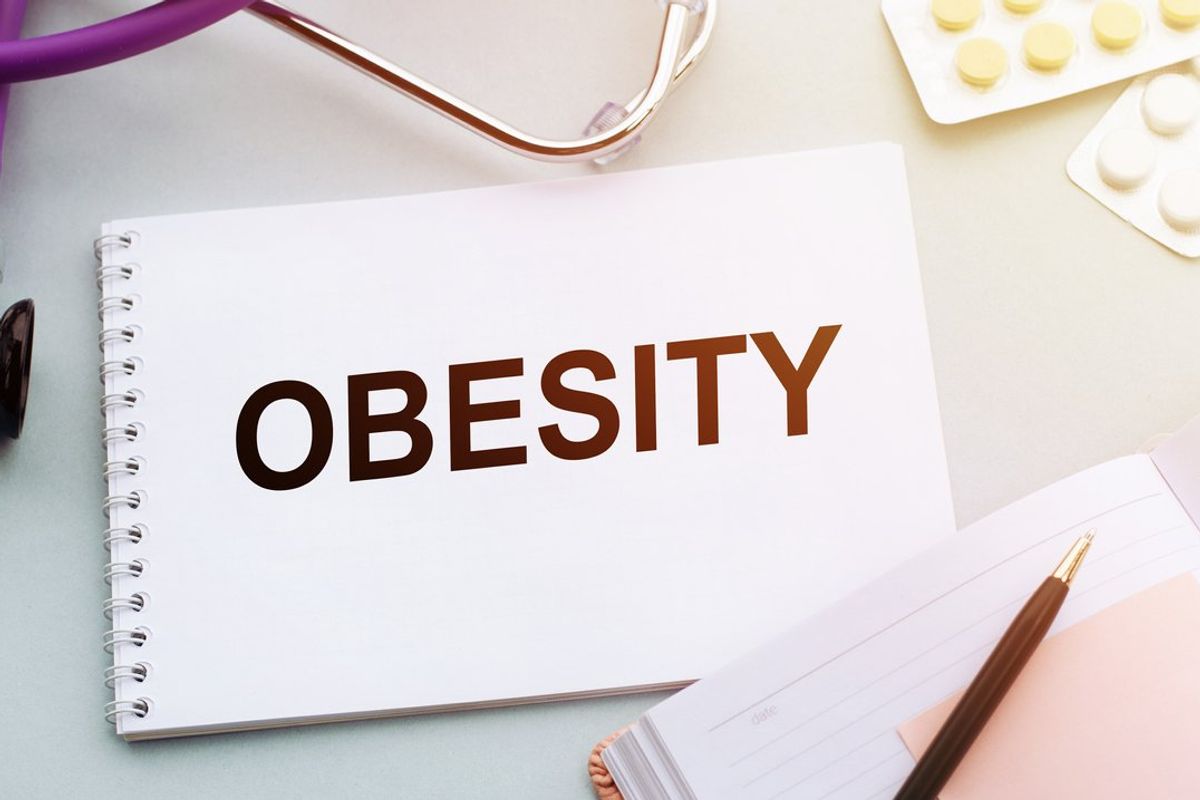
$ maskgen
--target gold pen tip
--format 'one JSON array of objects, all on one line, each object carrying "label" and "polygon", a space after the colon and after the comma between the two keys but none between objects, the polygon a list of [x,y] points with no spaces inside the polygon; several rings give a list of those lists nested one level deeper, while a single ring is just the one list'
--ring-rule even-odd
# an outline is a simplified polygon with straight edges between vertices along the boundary
[{"label": "gold pen tip", "polygon": [[1091,546],[1095,536],[1095,528],[1087,532],[1076,541],[1051,576],[1057,579],[1070,586],[1084,559]]}]

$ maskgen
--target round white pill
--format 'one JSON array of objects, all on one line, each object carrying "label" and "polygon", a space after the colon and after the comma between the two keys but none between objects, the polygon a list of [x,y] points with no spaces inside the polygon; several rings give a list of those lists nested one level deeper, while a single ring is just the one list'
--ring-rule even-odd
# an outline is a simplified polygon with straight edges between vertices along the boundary
[{"label": "round white pill", "polygon": [[1173,227],[1182,231],[1190,231],[1200,227],[1200,168],[1189,168],[1174,172],[1166,177],[1160,189],[1158,206],[1162,217]]},{"label": "round white pill", "polygon": [[1156,146],[1150,134],[1138,129],[1127,128],[1113,130],[1103,138],[1097,152],[1096,165],[1103,182],[1114,188],[1124,190],[1136,188],[1145,182],[1154,170],[1156,161]]},{"label": "round white pill", "polygon": [[1146,123],[1155,132],[1166,135],[1177,134],[1187,129],[1200,113],[1200,90],[1195,79],[1181,74],[1165,73],[1154,78],[1147,85],[1142,98],[1141,110]]}]

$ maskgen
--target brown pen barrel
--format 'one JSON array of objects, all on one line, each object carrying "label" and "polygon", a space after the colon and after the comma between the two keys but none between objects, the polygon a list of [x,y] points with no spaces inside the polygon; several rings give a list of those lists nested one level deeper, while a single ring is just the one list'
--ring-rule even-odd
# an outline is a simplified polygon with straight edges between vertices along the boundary
[{"label": "brown pen barrel", "polygon": [[1048,631],[1068,593],[1069,586],[1057,577],[1048,577],[1036,590],[1010,625],[932,742],[895,796],[896,800],[933,800],[948,780],[992,715]]}]

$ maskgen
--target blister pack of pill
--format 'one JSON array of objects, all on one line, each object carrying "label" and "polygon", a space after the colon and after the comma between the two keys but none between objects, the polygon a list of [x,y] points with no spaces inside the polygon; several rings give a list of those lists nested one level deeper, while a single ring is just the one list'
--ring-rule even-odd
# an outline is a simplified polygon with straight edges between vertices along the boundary
[{"label": "blister pack of pill", "polygon": [[882,11],[928,115],[938,123],[951,124],[1047,101],[1150,71],[1200,55],[1200,0],[882,0]]},{"label": "blister pack of pill", "polygon": [[1069,157],[1066,170],[1072,180],[1113,212],[1170,249],[1191,258],[1200,256],[1200,58],[1191,62],[1134,80]]}]

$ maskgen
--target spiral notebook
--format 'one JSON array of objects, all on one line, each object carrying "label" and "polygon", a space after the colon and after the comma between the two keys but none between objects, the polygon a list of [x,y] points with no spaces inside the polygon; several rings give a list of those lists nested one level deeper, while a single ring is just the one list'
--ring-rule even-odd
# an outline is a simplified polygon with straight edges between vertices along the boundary
[{"label": "spiral notebook", "polygon": [[131,740],[539,701],[682,685],[954,529],[901,152],[894,144],[861,147],[410,197],[122,220],[105,225],[95,248],[100,262],[110,596],[110,720]]}]

